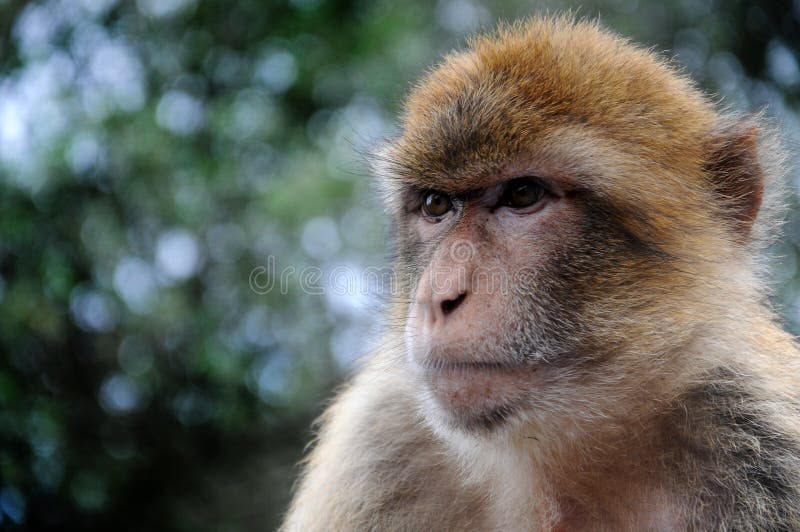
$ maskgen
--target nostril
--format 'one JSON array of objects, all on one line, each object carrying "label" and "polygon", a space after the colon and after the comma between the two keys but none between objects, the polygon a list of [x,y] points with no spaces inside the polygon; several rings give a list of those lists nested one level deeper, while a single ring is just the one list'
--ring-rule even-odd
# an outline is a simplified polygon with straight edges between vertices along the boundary
[{"label": "nostril", "polygon": [[466,297],[466,293],[462,293],[454,299],[446,300],[441,303],[441,308],[444,315],[446,316],[451,313],[463,302]]}]

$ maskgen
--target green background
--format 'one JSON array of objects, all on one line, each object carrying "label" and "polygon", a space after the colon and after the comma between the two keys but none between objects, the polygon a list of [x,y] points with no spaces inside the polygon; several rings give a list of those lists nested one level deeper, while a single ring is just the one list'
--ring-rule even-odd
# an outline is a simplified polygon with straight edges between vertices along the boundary
[{"label": "green background", "polygon": [[[399,103],[414,79],[472,31],[537,11],[572,8],[677,59],[698,82],[733,110],[762,109],[785,134],[791,155],[800,137],[797,106],[800,89],[800,2],[719,0],[569,2],[389,1],[57,0],[22,2],[0,1],[0,528],[12,530],[270,530],[279,522],[313,418],[379,331],[382,298],[369,283],[335,291],[328,274],[345,265],[350,273],[386,264],[383,218],[361,156],[377,141],[393,134]],[[784,239],[773,249],[775,297],[789,328],[799,332],[797,252],[800,224],[793,212]],[[268,293],[250,285],[253,272],[260,283],[288,268],[296,272]],[[319,290],[305,289],[300,271],[320,272]],[[797,175],[787,180],[793,206]]]}]

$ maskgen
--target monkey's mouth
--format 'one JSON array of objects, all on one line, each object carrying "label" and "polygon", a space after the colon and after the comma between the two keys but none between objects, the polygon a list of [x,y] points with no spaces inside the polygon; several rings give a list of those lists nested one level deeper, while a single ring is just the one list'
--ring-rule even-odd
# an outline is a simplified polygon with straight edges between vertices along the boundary
[{"label": "monkey's mouth", "polygon": [[534,380],[537,368],[533,365],[514,361],[456,361],[437,358],[427,358],[416,363],[416,371],[422,384],[429,392],[437,408],[444,413],[450,424],[464,427],[485,426],[484,418],[500,419],[494,414],[499,411],[510,412],[509,405],[522,404],[528,395]]},{"label": "monkey's mouth", "polygon": [[527,375],[536,369],[530,360],[521,360],[502,357],[491,358],[491,352],[483,353],[482,359],[476,359],[482,349],[470,348],[460,345],[458,346],[434,346],[430,349],[416,351],[412,349],[409,354],[412,365],[417,374],[427,381],[445,380],[476,379],[480,378],[487,379],[508,377],[522,374]]},{"label": "monkey's mouth", "polygon": [[457,362],[446,360],[435,359],[431,360],[426,360],[418,364],[425,373],[434,374],[441,374],[451,372],[470,372],[474,371],[483,372],[488,372],[510,370],[532,369],[529,365],[524,364],[517,362],[505,362],[471,361]]}]

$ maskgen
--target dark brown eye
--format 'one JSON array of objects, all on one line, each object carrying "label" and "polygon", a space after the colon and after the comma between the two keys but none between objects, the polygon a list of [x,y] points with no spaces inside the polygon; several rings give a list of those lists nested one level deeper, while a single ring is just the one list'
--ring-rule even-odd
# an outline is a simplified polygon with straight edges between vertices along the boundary
[{"label": "dark brown eye", "polygon": [[524,208],[535,204],[544,196],[544,189],[537,183],[531,179],[521,178],[511,182],[506,190],[504,204],[512,208]]},{"label": "dark brown eye", "polygon": [[425,193],[422,204],[422,210],[425,215],[434,218],[438,218],[444,215],[452,209],[452,203],[450,199],[447,195],[440,192],[432,191]]}]

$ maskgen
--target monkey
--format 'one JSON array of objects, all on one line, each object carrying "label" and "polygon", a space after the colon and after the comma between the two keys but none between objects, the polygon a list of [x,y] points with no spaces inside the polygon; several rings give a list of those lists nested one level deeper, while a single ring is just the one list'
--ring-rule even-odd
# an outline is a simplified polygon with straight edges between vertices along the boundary
[{"label": "monkey", "polygon": [[398,133],[375,150],[374,167],[388,215],[397,282],[387,310],[385,331],[359,369],[322,416],[281,530],[800,530],[800,358],[794,337],[783,329],[771,299],[764,255],[784,217],[781,183],[787,165],[779,136],[761,114],[735,114],[703,92],[671,61],[604,28],[599,22],[566,15],[536,15],[471,38],[465,49],[447,55],[410,90],[400,115]]}]

